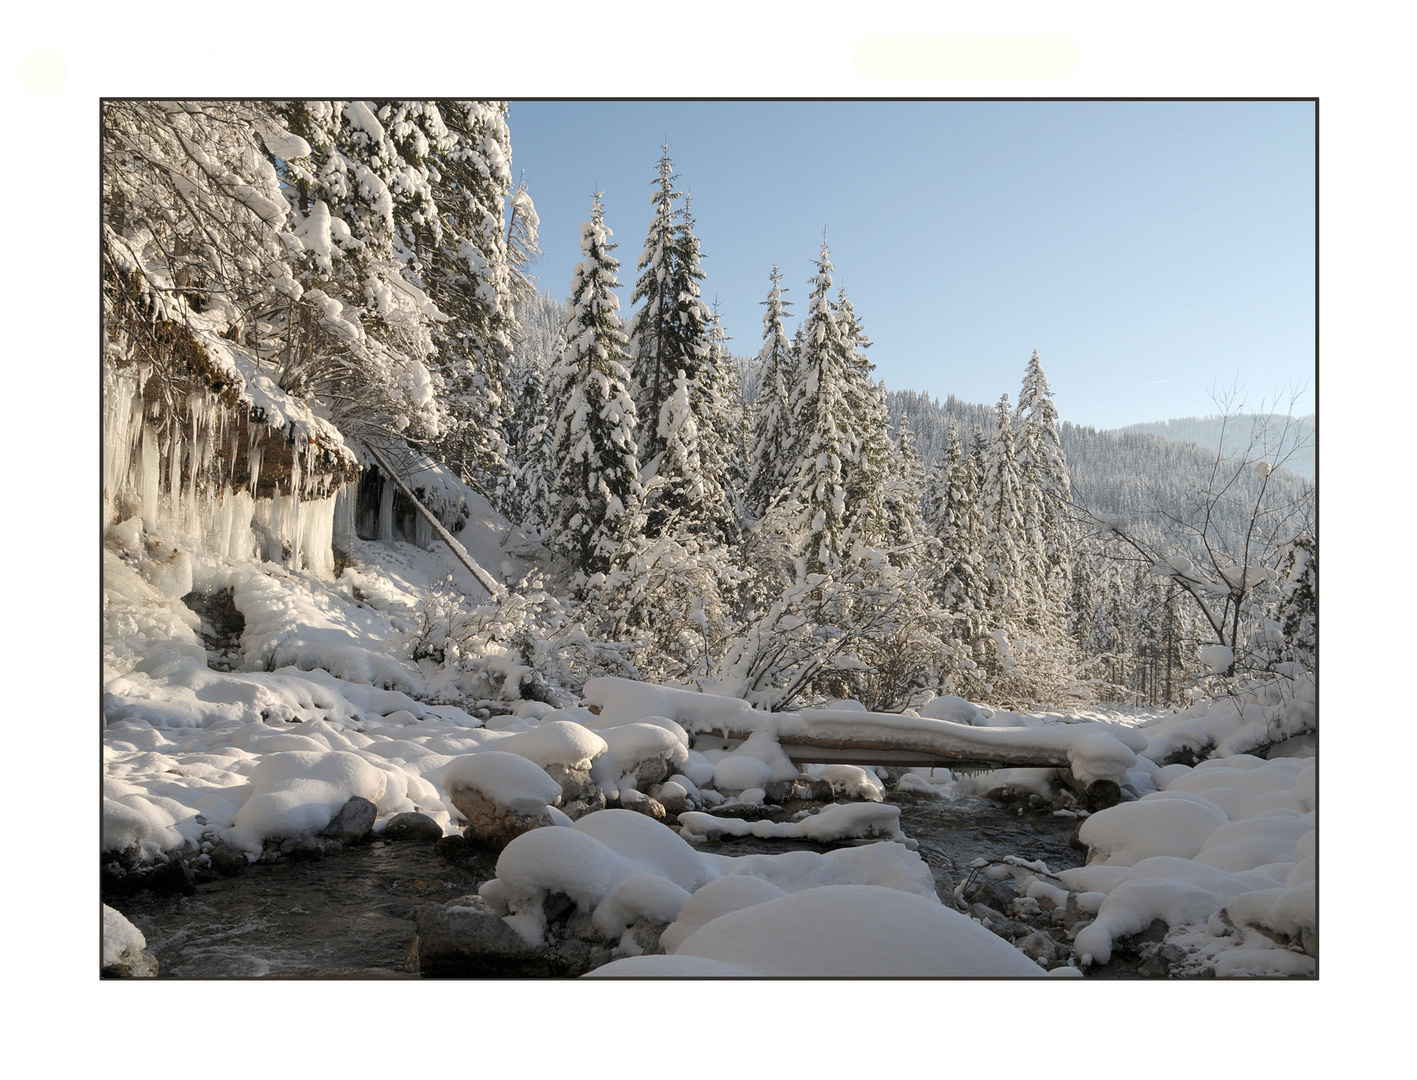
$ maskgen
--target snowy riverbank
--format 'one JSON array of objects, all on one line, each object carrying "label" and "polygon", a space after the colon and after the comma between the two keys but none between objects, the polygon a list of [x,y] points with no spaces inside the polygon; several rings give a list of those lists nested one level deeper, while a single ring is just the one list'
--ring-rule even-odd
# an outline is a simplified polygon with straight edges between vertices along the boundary
[{"label": "snowy riverbank", "polygon": [[[505,925],[531,951],[573,938],[598,951],[605,975],[974,975],[1075,974],[1108,962],[1118,943],[1149,933],[1175,974],[1290,976],[1315,972],[1315,765],[1307,756],[1264,760],[1234,753],[1195,766],[1156,763],[1180,745],[1223,742],[1244,728],[1243,710],[1227,723],[1218,705],[1173,718],[1048,713],[1022,717],[943,698],[916,715],[864,714],[857,705],[769,717],[734,699],[604,678],[587,684],[584,701],[560,708],[514,696],[477,699],[456,669],[412,659],[422,597],[451,570],[439,554],[405,545],[368,547],[338,580],[235,562],[145,534],[133,523],[111,529],[105,546],[104,847],[112,873],[173,861],[208,872],[215,858],[256,860],[329,844],[315,838],[348,803],[366,804],[374,836],[399,814],[421,814],[446,837],[469,827],[501,857],[464,912]],[[1013,886],[994,921],[957,896],[941,901],[933,876],[883,796],[888,790],[944,798],[1006,787],[1080,817],[1091,864],[1067,872],[1021,860],[982,871]],[[877,743],[968,747],[977,754],[1061,752],[1074,779],[1113,781],[1126,801],[1089,817],[1049,767],[961,777],[947,770],[794,765],[779,739],[849,733],[865,726]],[[702,847],[708,838],[745,831],[849,845],[833,852],[728,858]],[[1021,918],[1054,912],[1059,949],[1033,960],[1013,944]],[[517,671],[510,649],[500,669]]]}]

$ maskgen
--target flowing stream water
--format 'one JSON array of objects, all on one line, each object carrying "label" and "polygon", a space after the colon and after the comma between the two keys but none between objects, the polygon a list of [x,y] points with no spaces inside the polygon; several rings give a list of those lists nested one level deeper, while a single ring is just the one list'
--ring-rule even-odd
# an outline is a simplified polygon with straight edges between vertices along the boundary
[{"label": "flowing stream water", "polygon": [[[159,978],[400,978],[414,936],[413,909],[418,903],[448,901],[472,892],[495,875],[496,853],[480,852],[452,861],[427,844],[374,841],[316,861],[281,860],[252,866],[240,875],[199,884],[191,896],[148,891],[104,898],[140,929],[159,965]],[[972,862],[1013,856],[1044,861],[1053,871],[1081,864],[1084,854],[1068,843],[1077,821],[1037,811],[1018,816],[1000,803],[967,796],[959,799],[902,799],[902,830],[919,843],[919,853],[935,874],[940,892],[963,880]],[[817,844],[746,837],[709,844],[704,849],[726,855],[829,849]]]}]

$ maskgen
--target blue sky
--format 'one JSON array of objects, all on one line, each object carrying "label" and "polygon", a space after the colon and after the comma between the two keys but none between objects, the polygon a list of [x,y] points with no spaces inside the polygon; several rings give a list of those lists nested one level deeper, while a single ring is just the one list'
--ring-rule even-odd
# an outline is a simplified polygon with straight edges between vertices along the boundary
[{"label": "blue sky", "polygon": [[1238,383],[1250,408],[1305,385],[1297,412],[1314,409],[1315,109],[1307,102],[514,102],[509,107],[514,173],[524,172],[540,215],[542,256],[535,268],[542,290],[564,300],[593,191],[601,190],[621,261],[622,306],[626,311],[649,218],[660,144],[667,138],[680,189],[690,192],[706,270],[705,300],[718,301],[734,352],[757,353],[770,268],[778,262],[790,300],[803,303],[824,230],[837,274],[874,344],[869,354],[886,385],[992,404],[1006,391],[1013,399],[1032,350],[1038,349],[1063,419],[1100,428],[1217,411],[1209,392]]}]

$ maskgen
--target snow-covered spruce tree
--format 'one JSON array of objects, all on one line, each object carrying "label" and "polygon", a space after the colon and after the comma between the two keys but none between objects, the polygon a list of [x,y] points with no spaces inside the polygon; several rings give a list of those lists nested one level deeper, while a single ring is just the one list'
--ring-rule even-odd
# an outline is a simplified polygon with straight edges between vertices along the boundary
[{"label": "snow-covered spruce tree", "polygon": [[700,433],[701,453],[706,476],[718,483],[720,492],[716,519],[710,523],[714,534],[726,544],[735,545],[741,540],[751,423],[751,413],[746,401],[737,362],[728,349],[729,338],[722,326],[720,313],[716,303],[712,309],[708,333],[710,352],[705,371],[699,381],[701,408]]},{"label": "snow-covered spruce tree", "polygon": [[649,535],[658,536],[671,528],[693,535],[701,535],[707,532],[708,523],[704,517],[708,508],[711,482],[705,471],[700,449],[699,429],[690,402],[690,382],[682,370],[675,375],[672,391],[661,406],[657,427],[663,441],[663,450],[643,473],[647,497],[646,530]]},{"label": "snow-covered spruce tree", "polygon": [[548,526],[553,502],[552,482],[555,451],[555,423],[560,411],[553,399],[546,375],[539,363],[531,362],[520,366],[512,375],[515,406],[505,424],[507,443],[506,473],[499,491],[499,499],[511,519],[538,535]]},{"label": "snow-covered spruce tree", "polygon": [[1071,488],[1066,457],[1062,448],[1056,407],[1036,349],[1026,369],[1016,411],[1019,434],[1019,464],[1028,540],[1026,553],[1031,575],[1041,581],[1045,606],[1043,632],[1059,632],[1069,591]]},{"label": "snow-covered spruce tree", "polygon": [[797,362],[792,382],[791,427],[798,433],[797,461],[790,477],[789,492],[796,499],[807,572],[833,574],[839,570],[843,556],[850,553],[850,539],[847,534],[847,481],[858,447],[853,426],[856,415],[851,398],[848,365],[855,362],[828,295],[832,283],[830,253],[823,241],[805,317],[800,327],[801,341],[795,352]]},{"label": "snow-covered spruce tree", "polygon": [[986,633],[987,600],[980,563],[983,534],[983,518],[979,500],[979,479],[960,441],[957,424],[950,422],[944,454],[936,464],[929,529],[939,544],[934,573],[929,577],[933,597],[946,614],[946,627],[942,633],[942,688],[947,692],[975,698],[983,695],[982,673],[974,659],[974,646]]},{"label": "snow-covered spruce tree", "polygon": [[754,406],[754,435],[747,468],[747,510],[754,517],[759,519],[790,481],[789,469],[797,461],[794,446],[795,435],[790,418],[789,383],[795,367],[794,355],[783,325],[784,312],[792,303],[782,299],[781,272],[775,263],[770,274],[771,286],[765,301],[763,344],[758,355],[761,371]]},{"label": "snow-covered spruce tree", "polygon": [[[864,340],[849,308],[844,319],[830,299],[832,265],[824,243],[795,352],[796,363],[788,387],[792,431],[796,432],[797,461],[788,481],[748,539],[754,576],[749,591],[751,610],[762,612],[730,646],[717,673],[724,684],[776,709],[797,701],[850,695],[876,708],[896,707],[938,681],[937,615],[911,569],[893,563],[887,549],[893,538],[886,514],[888,477],[894,453],[878,388],[870,382]],[[762,549],[774,538],[785,547],[786,560]],[[774,600],[772,585],[782,585]]]},{"label": "snow-covered spruce tree", "polygon": [[[504,429],[513,407],[506,381],[517,331],[515,297],[524,277],[517,265],[518,254],[509,243],[505,207],[513,196],[510,141],[505,101],[438,101],[444,128],[432,181],[437,201],[440,238],[421,261],[431,296],[447,318],[435,330],[438,366],[446,383],[445,400],[450,419],[439,448],[467,480],[492,497],[505,485],[507,443]],[[535,210],[520,188],[511,204],[518,220],[530,223],[530,244],[535,247]]]},{"label": "snow-covered spruce tree", "polygon": [[503,426],[507,444],[507,469],[498,490],[498,505],[505,506],[507,517],[540,535],[549,523],[552,505],[551,488],[556,420],[561,412],[553,372],[565,347],[564,326],[567,309],[561,301],[534,293],[520,297],[516,303],[518,335],[513,344],[513,357],[509,377],[516,405]]},{"label": "snow-covered spruce tree", "polygon": [[886,474],[880,488],[892,561],[899,565],[922,565],[935,559],[934,549],[924,517],[926,474],[907,418],[903,417],[896,439],[892,441]]},{"label": "snow-covered spruce tree", "polygon": [[889,415],[885,405],[884,388],[871,379],[873,367],[866,354],[871,343],[843,288],[839,289],[835,309],[845,351],[843,395],[848,413],[848,427],[855,450],[848,473],[847,498],[847,524],[852,541],[892,552],[897,560],[909,560],[912,548],[899,546],[886,494],[895,450],[890,434]]},{"label": "snow-covered spruce tree", "polygon": [[731,592],[738,575],[731,569],[728,549],[703,522],[701,514],[706,484],[697,425],[691,408],[687,376],[680,372],[662,409],[661,428],[667,439],[656,472],[633,507],[609,573],[593,587],[587,605],[601,634],[630,645],[635,664],[645,676],[679,679],[708,675],[711,658],[718,655],[729,622],[725,595]]},{"label": "snow-covered spruce tree", "polygon": [[511,194],[508,203],[510,216],[505,239],[513,296],[518,305],[534,300],[538,297],[536,279],[527,268],[540,256],[539,237],[540,220],[530,193],[528,184],[523,176]]},{"label": "snow-covered spruce tree", "polygon": [[626,339],[618,316],[617,279],[618,261],[611,254],[610,231],[604,224],[600,194],[593,199],[591,219],[582,226],[581,246],[583,257],[573,273],[566,325],[566,346],[555,372],[557,398],[562,402],[555,433],[554,507],[550,531],[550,547],[567,561],[574,573],[587,577],[607,571],[624,538],[625,519],[632,503],[641,497],[636,440],[636,412],[629,391],[625,356]]},{"label": "snow-covered spruce tree", "polygon": [[1046,559],[1030,548],[1031,531],[1025,517],[1031,504],[1018,459],[1014,422],[1005,393],[996,407],[994,429],[985,458],[981,497],[985,531],[981,550],[988,609],[988,643],[984,650],[994,700],[1004,705],[1056,704],[1071,690],[1074,655],[1066,631],[1065,595],[1050,600],[1043,575]]},{"label": "snow-covered spruce tree", "polygon": [[[601,635],[626,643],[637,669],[649,677],[683,680],[706,677],[728,634],[742,572],[734,568],[729,544],[737,541],[737,519],[730,507],[727,487],[743,475],[740,444],[727,436],[741,428],[741,391],[716,320],[709,326],[713,352],[696,386],[682,370],[676,373],[673,392],[662,407],[659,426],[666,443],[657,461],[643,469],[644,509],[628,530],[603,585],[588,599],[599,615]],[[700,390],[697,414],[692,393]]]},{"label": "snow-covered spruce tree", "polygon": [[1008,394],[1003,394],[995,409],[995,422],[985,457],[981,494],[984,533],[981,551],[987,609],[987,641],[984,645],[985,666],[990,678],[992,700],[1005,705],[1029,704],[1036,699],[1038,672],[1025,665],[1022,647],[1026,638],[1036,645],[1038,639],[1032,635],[1027,616],[1035,608],[1034,583],[1029,577],[1026,559],[1026,531],[1023,518],[1024,503]]},{"label": "snow-covered spruce tree", "polygon": [[[675,299],[668,316],[669,339],[679,343],[682,355],[695,357],[695,369],[680,367],[672,372],[653,425],[641,412],[643,434],[641,441],[652,449],[641,448],[642,480],[646,490],[646,529],[650,538],[658,537],[670,522],[685,536],[712,536],[725,541],[737,532],[727,507],[724,481],[731,481],[732,447],[728,426],[731,422],[726,354],[715,348],[713,317],[699,299],[698,242],[692,231],[693,219],[686,201],[669,244],[667,288]],[[694,452],[691,458],[675,441],[682,438],[688,418],[693,420]],[[693,468],[697,474],[686,480],[681,470]],[[683,403],[670,403],[678,395]]]},{"label": "snow-covered spruce tree", "polygon": [[354,441],[380,437],[436,438],[444,419],[437,396],[439,381],[427,366],[435,353],[431,332],[440,315],[407,266],[412,260],[395,211],[425,204],[420,196],[397,203],[389,184],[423,188],[427,166],[406,164],[370,102],[290,101],[276,106],[284,123],[309,146],[309,153],[281,160],[299,254],[297,271],[306,305],[289,308],[271,322],[284,340],[278,356],[277,384],[297,396],[320,399],[334,423]]},{"label": "snow-covered spruce tree", "polygon": [[[646,419],[641,437],[643,460],[652,461],[663,449],[656,421],[678,370],[684,370],[691,381],[698,378],[700,365],[709,350],[705,330],[710,315],[699,299],[698,283],[681,263],[686,251],[693,250],[697,272],[697,244],[691,248],[680,234],[678,211],[675,204],[683,195],[673,187],[676,177],[665,145],[659,164],[652,204],[654,211],[637,266],[638,276],[630,304],[639,306],[632,315],[629,332],[634,398],[638,413]],[[686,279],[693,289],[686,291]]]},{"label": "snow-covered spruce tree", "polygon": [[1021,622],[1026,607],[1024,593],[1026,587],[1023,543],[1025,536],[1023,517],[1024,502],[1008,395],[1003,394],[995,409],[995,422],[985,455],[980,494],[984,531],[981,553],[991,620],[997,628]]},{"label": "snow-covered spruce tree", "polygon": [[641,273],[634,296],[646,301],[633,320],[630,338],[635,401],[641,421],[640,454],[648,496],[647,528],[654,537],[666,516],[657,510],[656,501],[671,489],[651,484],[671,436],[664,428],[665,404],[680,371],[688,379],[689,408],[694,417],[706,469],[695,507],[678,506],[672,510],[684,527],[727,537],[733,532],[726,503],[721,469],[730,458],[725,401],[724,373],[716,361],[712,332],[712,315],[700,298],[700,282],[704,277],[689,199],[680,211],[673,211],[672,171],[666,150],[661,162],[655,214],[640,261]]},{"label": "snow-covered spruce tree", "polygon": [[1076,663],[1077,656],[1068,633],[1072,523],[1067,512],[1071,501],[1070,482],[1051,393],[1036,349],[1027,366],[1015,415],[1025,530],[1023,553],[1025,576],[1028,586],[1028,609],[1024,616],[1030,632],[1048,656],[1050,666],[1060,680]]}]

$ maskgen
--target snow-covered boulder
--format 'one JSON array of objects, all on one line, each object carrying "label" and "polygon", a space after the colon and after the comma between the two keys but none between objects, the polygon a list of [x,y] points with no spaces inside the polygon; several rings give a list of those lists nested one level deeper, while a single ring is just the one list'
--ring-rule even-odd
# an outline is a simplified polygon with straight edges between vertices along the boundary
[{"label": "snow-covered boulder", "polygon": [[495,850],[503,849],[516,838],[531,830],[558,823],[552,808],[562,799],[561,785],[528,758],[498,750],[488,750],[467,755],[450,765],[443,774],[442,784],[449,801],[467,821],[465,835]]},{"label": "snow-covered boulder", "polygon": [[146,949],[146,940],[141,931],[119,912],[105,904],[102,908],[101,963],[103,976],[113,978],[144,977],[155,977],[159,971],[157,961]]},{"label": "snow-covered boulder", "polygon": [[809,766],[807,772],[810,777],[828,782],[835,797],[880,802],[884,796],[884,786],[873,771],[850,765],[837,764],[822,766]]},{"label": "snow-covered boulder", "polygon": [[846,840],[881,838],[893,840],[911,846],[915,844],[899,829],[900,811],[898,807],[868,803],[831,805],[814,814],[789,822],[753,821],[694,812],[681,814],[679,819],[682,836],[693,843],[725,836],[753,836],[761,838],[800,839],[825,844],[842,842]]},{"label": "snow-covered boulder", "polygon": [[1262,877],[1232,874],[1182,858],[1157,856],[1139,861],[1124,874],[1101,905],[1096,919],[1078,933],[1074,946],[1083,964],[1107,964],[1117,941],[1140,933],[1159,920],[1171,928],[1203,923],[1231,901],[1256,887]]},{"label": "snow-covered boulder", "polygon": [[607,743],[601,736],[577,723],[558,719],[544,721],[529,729],[517,732],[497,741],[495,745],[498,751],[518,754],[544,769],[552,765],[560,765],[580,770],[588,770],[593,760],[608,751]]},{"label": "snow-covered boulder", "polygon": [[366,799],[378,806],[384,798],[388,786],[385,772],[356,753],[345,751],[291,751],[265,755],[250,773],[251,795],[237,813],[228,838],[233,845],[249,852],[259,852],[265,839],[306,839],[326,828],[353,795]]},{"label": "snow-covered boulder", "polygon": [[714,917],[678,943],[673,956],[639,958],[638,962],[615,961],[591,973],[594,977],[689,975],[699,969],[694,961],[708,961],[762,977],[1020,977],[1045,975],[1044,969],[1008,943],[961,914],[932,899],[874,885],[826,885],[770,899]]},{"label": "snow-covered boulder", "polygon": [[548,943],[526,941],[480,897],[472,895],[446,905],[431,903],[417,905],[414,912],[416,935],[411,954],[417,973],[425,977],[481,978],[515,978],[564,977],[580,975],[611,958],[608,949],[579,942]]},{"label": "snow-covered boulder", "polygon": [[921,707],[919,711],[921,716],[928,718],[974,726],[984,724],[985,716],[978,707],[964,698],[952,695],[945,695],[933,699]]},{"label": "snow-covered boulder", "polygon": [[1198,855],[1211,834],[1228,822],[1226,815],[1212,803],[1198,796],[1190,796],[1177,792],[1159,792],[1145,796],[1139,801],[1110,807],[1091,816],[1080,827],[1077,838],[1089,848],[1089,862],[1096,861],[1116,866],[1130,866],[1152,856],[1172,856],[1188,860]]},{"label": "snow-covered boulder", "polygon": [[621,789],[641,791],[656,783],[661,783],[686,766],[689,760],[687,735],[653,722],[634,722],[600,729],[598,733],[607,745],[607,752],[592,764],[591,774],[602,787],[619,794]]},{"label": "snow-covered boulder", "polygon": [[546,719],[536,726],[499,739],[494,745],[498,751],[519,754],[539,766],[561,786],[561,808],[572,820],[605,807],[604,792],[591,775],[593,761],[607,753],[609,745],[599,734],[573,721],[558,719]]}]

